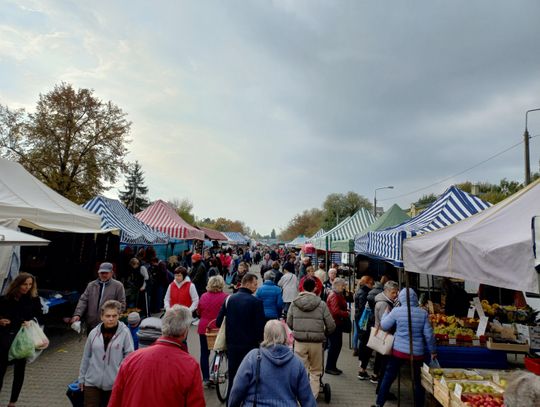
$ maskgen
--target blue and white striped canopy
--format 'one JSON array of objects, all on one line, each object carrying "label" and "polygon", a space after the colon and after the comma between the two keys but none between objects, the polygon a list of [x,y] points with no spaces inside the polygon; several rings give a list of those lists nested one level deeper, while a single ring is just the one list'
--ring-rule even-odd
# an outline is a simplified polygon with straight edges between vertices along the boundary
[{"label": "blue and white striped canopy", "polygon": [[220,232],[222,233],[226,236],[230,244],[234,244],[245,245],[249,243],[249,240],[242,234],[238,232]]},{"label": "blue and white striped canopy", "polygon": [[166,244],[169,240],[169,236],[164,233],[155,230],[132,215],[120,201],[101,196],[97,196],[83,205],[83,208],[101,216],[101,229],[112,229],[110,228],[120,229],[120,242],[126,244]]},{"label": "blue and white striped canopy", "polygon": [[347,218],[333,228],[316,239],[310,240],[317,249],[322,250],[326,250],[326,236],[328,239],[329,243],[333,241],[352,239],[375,221],[374,217],[371,212],[364,208],[360,208],[353,216]]},{"label": "blue and white striped canopy", "polygon": [[492,205],[453,186],[451,186],[434,202],[424,211],[417,216],[397,226],[380,231],[371,231],[366,234],[360,234],[355,239],[355,252],[382,259],[390,262],[398,267],[403,267],[402,244],[404,239],[440,229],[476,214]]}]

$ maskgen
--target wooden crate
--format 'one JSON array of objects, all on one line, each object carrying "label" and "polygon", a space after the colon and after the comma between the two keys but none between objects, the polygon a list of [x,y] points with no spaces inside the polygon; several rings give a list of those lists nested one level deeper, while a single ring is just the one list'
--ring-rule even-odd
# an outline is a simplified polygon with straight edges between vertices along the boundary
[{"label": "wooden crate", "polygon": [[448,387],[444,384],[438,379],[434,379],[433,394],[436,400],[444,407],[449,407],[450,403],[450,395]]},{"label": "wooden crate", "polygon": [[525,353],[529,353],[529,344],[523,344],[503,343],[493,342],[491,338],[488,338],[487,344],[487,348],[491,350],[499,350],[507,352]]},{"label": "wooden crate", "polygon": [[432,395],[433,395],[434,392],[433,379],[431,376],[430,377],[426,377],[428,376],[423,374],[421,376],[421,383],[426,392]]}]

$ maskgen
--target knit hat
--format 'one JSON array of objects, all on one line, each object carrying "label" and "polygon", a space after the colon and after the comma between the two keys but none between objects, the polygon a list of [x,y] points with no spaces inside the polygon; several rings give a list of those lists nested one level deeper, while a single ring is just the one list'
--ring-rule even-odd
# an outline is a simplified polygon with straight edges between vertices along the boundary
[{"label": "knit hat", "polygon": [[137,325],[140,321],[141,319],[139,313],[135,312],[132,312],[128,314],[128,316],[127,320],[129,325]]},{"label": "knit hat", "polygon": [[198,253],[194,253],[196,254],[193,254],[191,260],[192,258],[192,262],[202,261],[200,260],[202,260],[202,256]]},{"label": "knit hat", "polygon": [[108,262],[104,262],[99,266],[98,273],[103,272],[107,273],[113,271],[113,266],[112,264]]}]

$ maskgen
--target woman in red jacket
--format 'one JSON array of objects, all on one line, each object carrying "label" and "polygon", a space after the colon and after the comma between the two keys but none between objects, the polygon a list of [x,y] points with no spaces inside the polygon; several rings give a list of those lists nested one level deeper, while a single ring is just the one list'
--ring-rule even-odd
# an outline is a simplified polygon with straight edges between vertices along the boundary
[{"label": "woman in red jacket", "polygon": [[209,357],[210,351],[207,344],[206,329],[210,322],[214,321],[211,327],[216,328],[215,321],[223,303],[228,295],[223,290],[225,283],[223,278],[219,275],[210,277],[206,287],[207,292],[202,295],[199,302],[197,311],[200,318],[198,326],[198,332],[200,340],[200,366],[202,373],[205,386],[209,384]]},{"label": "woman in red jacket", "polygon": [[343,294],[346,287],[346,281],[341,278],[336,278],[333,283],[332,288],[327,300],[327,305],[331,314],[334,319],[336,324],[336,328],[334,332],[328,336],[329,344],[327,360],[325,372],[334,375],[338,375],[343,372],[337,368],[337,362],[342,346],[343,325],[345,320],[350,318],[349,312],[347,308],[347,303],[344,294]]}]

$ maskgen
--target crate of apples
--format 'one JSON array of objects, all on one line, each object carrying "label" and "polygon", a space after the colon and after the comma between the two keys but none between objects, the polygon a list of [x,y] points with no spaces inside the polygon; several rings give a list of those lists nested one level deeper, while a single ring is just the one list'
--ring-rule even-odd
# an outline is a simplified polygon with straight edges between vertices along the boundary
[{"label": "crate of apples", "polygon": [[504,401],[502,395],[486,394],[463,394],[461,398],[463,402],[464,402],[466,406],[475,407],[504,407]]}]

